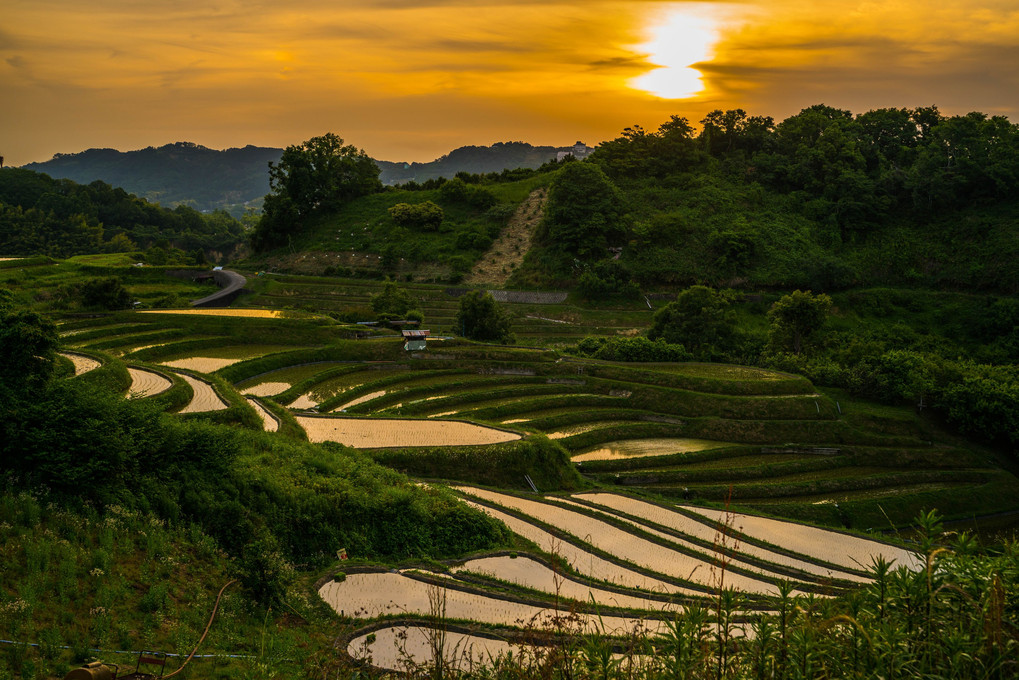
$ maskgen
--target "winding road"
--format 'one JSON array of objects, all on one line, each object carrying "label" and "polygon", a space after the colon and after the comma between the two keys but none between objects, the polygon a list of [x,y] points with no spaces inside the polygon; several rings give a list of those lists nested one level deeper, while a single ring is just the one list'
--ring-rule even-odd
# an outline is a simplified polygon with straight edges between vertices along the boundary
[{"label": "winding road", "polygon": [[240,293],[246,283],[246,278],[238,273],[225,270],[214,270],[213,275],[214,281],[220,288],[217,292],[197,300],[190,301],[193,307],[228,307]]}]

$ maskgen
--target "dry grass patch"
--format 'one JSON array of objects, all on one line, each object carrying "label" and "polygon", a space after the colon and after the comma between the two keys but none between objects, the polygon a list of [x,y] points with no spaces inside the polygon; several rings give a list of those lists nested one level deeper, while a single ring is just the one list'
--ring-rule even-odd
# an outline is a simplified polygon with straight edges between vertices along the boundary
[{"label": "dry grass patch", "polygon": [[391,419],[375,419],[297,416],[298,423],[304,428],[312,442],[332,441],[357,448],[376,448],[475,445],[500,443],[521,439],[519,434],[459,421],[446,421]]},{"label": "dry grass patch", "polygon": [[547,189],[541,188],[532,192],[520,205],[498,237],[475,265],[470,274],[464,279],[464,283],[469,285],[482,284],[503,287],[514,270],[522,264],[524,257],[530,248],[531,240],[535,227],[542,220]]}]

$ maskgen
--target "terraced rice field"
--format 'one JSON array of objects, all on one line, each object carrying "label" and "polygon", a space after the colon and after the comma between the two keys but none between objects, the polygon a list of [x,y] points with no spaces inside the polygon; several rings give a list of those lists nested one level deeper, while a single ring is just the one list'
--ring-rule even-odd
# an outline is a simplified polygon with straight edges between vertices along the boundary
[{"label": "terraced rice field", "polygon": [[500,443],[521,439],[520,434],[458,421],[443,421],[297,416],[298,423],[304,428],[312,442],[336,442],[357,448],[423,447],[475,445]]},{"label": "terraced rice field", "polygon": [[915,554],[904,549],[879,543],[850,535],[809,526],[759,516],[706,509],[681,506],[685,509],[718,522],[730,522],[734,528],[747,535],[820,560],[852,569],[869,569],[878,554],[888,561],[914,569],[920,568],[922,564]]},{"label": "terraced rice field", "polygon": [[[552,606],[542,606],[501,598],[495,595],[436,585],[414,578],[408,573],[383,572],[348,574],[342,582],[331,581],[320,587],[319,594],[338,614],[360,618],[375,618],[394,614],[426,616],[436,611],[435,598],[440,597],[446,618],[497,625],[523,627],[533,624],[538,628],[558,611]],[[583,631],[623,636],[634,630],[636,623],[635,617],[579,613],[579,617]],[[647,620],[643,624],[654,633],[662,627],[662,621]]]},{"label": "terraced rice field", "polygon": [[[396,669],[411,659],[418,664],[431,658],[436,631],[426,621],[437,614],[452,622],[460,620],[518,630],[549,627],[557,612],[574,611],[579,629],[619,637],[639,626],[653,635],[664,628],[663,620],[683,610],[685,604],[667,596],[703,599],[720,587],[732,587],[756,595],[776,595],[778,583],[799,572],[803,578],[792,579],[795,587],[822,595],[865,581],[852,566],[844,570],[811,554],[796,554],[783,544],[774,548],[748,542],[734,546],[746,561],[730,560],[723,585],[712,574],[710,547],[697,565],[697,550],[717,543],[720,532],[709,513],[694,516],[692,508],[670,508],[620,494],[601,492],[576,493],[568,498],[527,498],[463,485],[456,490],[485,503],[468,502],[506,523],[512,530],[565,560],[576,573],[563,573],[530,556],[502,554],[476,557],[449,568],[448,573],[395,572],[347,574],[343,582],[327,582],[318,592],[342,616],[365,619],[397,615],[423,618],[420,624],[367,629],[351,638],[347,652],[354,658],[368,658],[377,667]],[[883,543],[781,521],[779,527],[768,525],[772,534],[810,534],[813,540],[855,545],[854,550],[901,560],[906,551]],[[502,654],[512,648],[508,641],[494,641],[457,632],[448,637],[447,649],[474,649],[466,655],[449,655],[467,662],[471,655]],[[753,600],[748,607],[770,610],[769,600]],[[752,635],[749,629],[737,623],[735,635]],[[755,568],[766,580],[760,581],[745,573]],[[367,632],[375,632],[375,644],[368,645]],[[563,533],[561,538],[540,523]]]},{"label": "terraced rice field", "polygon": [[246,400],[254,409],[258,414],[262,421],[264,430],[270,432],[276,432],[279,428],[279,421],[270,412],[266,410],[264,406],[255,399],[249,397]]},{"label": "terraced rice field", "polygon": [[128,399],[148,397],[157,395],[171,388],[173,384],[169,378],[154,371],[129,366],[127,369],[132,381],[127,394]]},{"label": "terraced rice field", "polygon": [[[347,652],[352,658],[369,662],[379,668],[397,671],[404,669],[409,663],[416,664],[432,658],[435,630],[422,626],[390,626],[357,635],[348,642]],[[465,670],[514,651],[514,645],[506,641],[445,630],[443,639],[447,667]],[[368,641],[370,635],[375,637],[373,642]]]},{"label": "terraced rice field", "polygon": [[76,376],[81,375],[97,368],[102,364],[99,361],[93,358],[84,355],[73,353],[61,352],[60,355],[72,361],[74,365],[74,373]]},{"label": "terraced rice field", "polygon": [[584,541],[593,547],[635,567],[704,588],[705,592],[725,585],[747,593],[763,595],[776,595],[778,591],[777,583],[741,573],[725,573],[721,567],[713,563],[709,553],[693,554],[682,552],[622,529],[609,523],[557,505],[539,502],[477,488],[457,487],[469,495],[539,519],[572,536],[574,540]]},{"label": "terraced rice field", "polygon": [[580,462],[626,458],[660,456],[700,451],[731,446],[731,443],[707,440],[676,438],[655,438],[653,439],[634,439],[609,442],[592,449],[580,453],[571,457],[574,462]]},{"label": "terraced rice field", "polygon": [[278,382],[263,382],[248,387],[241,390],[241,394],[246,395],[262,397],[268,397],[275,396],[285,391],[291,387],[290,383]]},{"label": "terraced rice field", "polygon": [[582,604],[596,602],[604,606],[654,611],[675,612],[682,611],[683,607],[670,601],[632,595],[587,584],[565,575],[528,556],[516,556],[501,555],[468,560],[462,566],[451,569],[453,573],[474,573],[513,583],[545,593],[556,594],[559,598],[573,600]]},{"label": "terraced rice field", "polygon": [[[969,490],[1002,477],[966,455],[919,475],[912,463],[889,468],[904,450],[915,462],[930,455],[919,429],[912,427],[909,413],[894,420],[894,437],[854,423],[805,379],[756,368],[706,364],[642,365],[581,361],[551,362],[545,353],[521,348],[490,350],[500,353],[498,361],[472,359],[452,345],[387,364],[377,362],[305,364],[286,367],[239,382],[236,387],[251,396],[284,398],[279,403],[295,411],[317,410],[371,416],[426,418],[439,421],[462,417],[475,422],[518,426],[547,435],[562,444],[590,481],[620,488],[644,489],[668,498],[723,501],[731,490],[733,502],[779,515],[791,513],[823,523],[847,523],[855,527],[882,526],[887,523],[874,501],[889,497],[905,509],[897,521],[905,521],[922,507],[933,507],[932,494]],[[312,423],[315,440],[337,440],[359,446],[403,446],[408,439],[380,442],[371,431],[342,432],[336,423]],[[429,440],[430,446],[453,440]]]},{"label": "terraced rice field", "polygon": [[[653,525],[663,526],[707,544],[719,541],[723,527],[715,521],[704,521],[708,515],[688,506],[689,515],[655,504],[620,494],[600,492],[574,494],[571,498],[587,502],[637,519]],[[816,562],[804,560],[746,541],[741,541],[737,536],[733,541],[740,553],[764,561],[804,571],[825,578],[833,578],[861,581],[866,580],[851,571],[822,566],[827,560],[815,551],[799,551],[816,559]],[[882,556],[886,559],[902,560],[904,551],[896,547],[875,542],[867,542],[861,546],[861,551],[869,557]],[[799,531],[803,525],[783,521],[784,533],[774,532],[754,538],[771,543],[781,550],[787,548],[782,535]],[[727,517],[731,521],[724,527],[728,533],[732,530],[739,532],[741,528],[734,517]],[[825,539],[852,538],[843,534],[835,534]],[[851,569],[861,569],[856,564]],[[838,563],[828,562],[834,566]]]},{"label": "terraced rice field", "polygon": [[244,394],[251,394],[257,396],[273,396],[291,388],[292,386],[321,374],[322,372],[341,365],[337,362],[319,362],[315,363],[292,366],[268,372],[237,383],[236,388]]},{"label": "terraced rice field", "polygon": [[211,373],[241,361],[291,349],[287,346],[271,345],[236,345],[203,350],[200,356],[189,353],[188,356],[169,357],[160,360],[159,363],[173,368],[177,368],[205,373]]},{"label": "terraced rice field", "polygon": [[248,318],[280,318],[286,313],[280,310],[266,309],[236,308],[185,308],[183,309],[164,309],[140,310],[135,313],[144,314],[157,314],[180,315],[237,317]]},{"label": "terraced rice field", "polygon": [[193,399],[183,408],[178,412],[182,414],[205,412],[228,409],[228,406],[216,392],[210,384],[184,373],[179,373],[180,377],[190,385],[194,394]]},{"label": "terraced rice field", "polygon": [[164,365],[173,368],[177,368],[206,373],[211,373],[224,367],[232,365],[242,360],[241,358],[188,357],[188,358],[165,361],[160,362]]}]

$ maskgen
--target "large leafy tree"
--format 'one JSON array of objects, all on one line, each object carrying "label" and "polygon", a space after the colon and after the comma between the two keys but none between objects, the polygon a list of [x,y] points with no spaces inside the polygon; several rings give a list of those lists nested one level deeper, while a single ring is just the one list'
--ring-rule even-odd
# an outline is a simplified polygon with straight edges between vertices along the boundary
[{"label": "large leafy tree", "polygon": [[784,296],[774,303],[768,313],[768,317],[771,322],[770,339],[772,347],[779,351],[792,351],[797,355],[801,354],[807,344],[825,325],[832,303],[831,297],[824,294],[815,295],[808,291],[797,290],[792,293]]},{"label": "large leafy tree", "polygon": [[53,324],[36,313],[17,306],[10,291],[0,288],[0,388],[4,393],[34,389],[47,381],[52,371],[55,353],[58,343],[56,329]]},{"label": "large leafy tree", "polygon": [[475,340],[500,342],[506,344],[512,340],[510,329],[510,320],[490,293],[482,291],[472,291],[461,297],[459,309],[455,317],[455,323],[462,336]]},{"label": "large leafy tree", "polygon": [[336,211],[354,198],[382,190],[378,166],[365,152],[351,145],[345,145],[343,139],[331,132],[298,145],[290,146],[285,149],[278,163],[269,162],[270,193],[266,195],[263,210],[264,214],[257,227],[252,240],[257,250],[282,245],[305,220],[314,215]]},{"label": "large leafy tree", "polygon": [[626,233],[623,223],[622,199],[620,192],[599,166],[592,163],[576,162],[565,164],[551,184],[544,218],[537,235],[540,241],[559,254],[584,260],[595,260],[606,257],[608,246],[623,243]]},{"label": "large leafy tree", "polygon": [[723,350],[731,346],[735,332],[735,315],[731,308],[731,299],[729,295],[708,287],[699,285],[688,288],[677,296],[677,300],[660,309],[655,314],[647,336],[652,340],[660,339],[671,344],[682,344],[689,350],[708,352],[712,348]]}]

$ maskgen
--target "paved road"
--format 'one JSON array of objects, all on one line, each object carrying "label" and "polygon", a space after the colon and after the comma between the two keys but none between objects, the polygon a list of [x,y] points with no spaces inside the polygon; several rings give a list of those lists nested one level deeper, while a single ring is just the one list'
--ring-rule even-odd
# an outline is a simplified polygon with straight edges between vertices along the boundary
[{"label": "paved road", "polygon": [[228,307],[240,293],[246,283],[246,278],[238,273],[225,270],[213,271],[213,277],[216,283],[221,288],[217,292],[197,300],[190,301],[193,307]]}]

